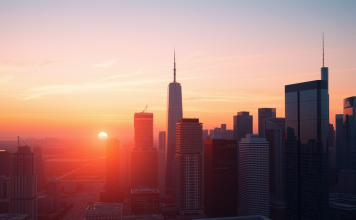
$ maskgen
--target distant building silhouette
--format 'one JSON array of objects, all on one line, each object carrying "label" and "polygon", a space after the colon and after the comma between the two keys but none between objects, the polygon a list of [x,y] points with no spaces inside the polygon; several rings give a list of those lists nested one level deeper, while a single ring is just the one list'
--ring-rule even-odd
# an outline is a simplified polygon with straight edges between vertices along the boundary
[{"label": "distant building silhouette", "polygon": [[355,118],[356,112],[356,107],[355,109],[356,101],[356,96],[352,97],[349,97],[343,100],[343,135],[345,154],[345,158],[343,158],[345,161],[345,166],[342,168],[345,169],[356,170],[356,116]]},{"label": "distant building silhouette", "polygon": [[246,134],[250,134],[253,133],[253,116],[248,114],[250,113],[249,112],[243,111],[242,112],[238,112],[236,116],[234,116],[233,124],[234,130],[234,139],[238,141],[238,142],[242,140],[241,139],[246,137]]},{"label": "distant building silhouette", "polygon": [[122,199],[120,193],[120,168],[119,170],[120,164],[120,143],[118,139],[116,138],[108,138],[106,141],[106,193],[102,199],[103,201],[110,202],[122,202]]},{"label": "distant building silhouette", "polygon": [[122,220],[123,205],[118,203],[109,203],[97,202],[93,205],[89,205],[85,211],[85,220],[92,220],[103,219],[118,220]]},{"label": "distant building silhouette", "polygon": [[221,124],[221,137],[226,139],[226,124]]},{"label": "distant building silhouette", "polygon": [[269,144],[265,138],[259,138],[257,134],[247,134],[245,139],[243,137],[239,143],[239,176],[240,174],[239,183],[239,209],[238,213],[240,216],[255,215],[261,215],[269,217]]},{"label": "distant building silhouette", "polygon": [[53,202],[53,212],[59,212],[61,207],[61,192],[60,179],[53,177],[49,179],[47,185],[47,194],[52,198]]},{"label": "distant building silhouette", "polygon": [[182,118],[176,125],[176,196],[176,201],[177,207],[181,215],[186,215],[203,214],[203,151],[202,128],[202,123],[199,123],[199,119],[186,119]]},{"label": "distant building silhouette", "polygon": [[165,151],[166,145],[166,132],[164,131],[160,131],[159,134],[159,145],[158,150],[161,151]]},{"label": "distant building silhouette", "polygon": [[158,214],[159,212],[159,192],[157,189],[151,188],[139,188],[135,189],[131,189],[131,203],[132,215],[147,215]]},{"label": "distant building silhouette", "polygon": [[328,144],[329,106],[328,83],[326,80],[318,80],[285,86],[285,112],[286,134],[286,197],[286,219],[328,219],[328,206],[329,200],[328,195],[329,191],[328,176]]},{"label": "distant building silhouette", "polygon": [[40,147],[33,147],[33,152],[35,155],[35,163],[37,178],[37,190],[38,192],[42,190],[46,189],[47,181],[46,175],[44,162],[42,158],[42,148]]},{"label": "distant building silhouette", "polygon": [[335,187],[336,179],[336,158],[335,139],[335,132],[333,124],[329,124],[328,131],[328,148],[329,159],[328,163],[329,171],[329,186],[331,187]]},{"label": "distant building silhouette", "polygon": [[166,157],[166,177],[165,179],[166,195],[172,197],[173,201],[176,194],[172,191],[175,187],[173,184],[175,183],[174,164],[175,158],[174,160],[176,145],[176,125],[179,119],[183,118],[182,103],[182,91],[180,83],[176,82],[176,73],[175,54],[174,56],[174,78],[173,82],[168,85],[167,106],[167,132]]},{"label": "distant building silhouette", "polygon": [[26,146],[19,146],[17,152],[12,155],[12,166],[11,185],[10,208],[10,213],[15,214],[27,214],[31,215],[30,220],[37,220],[37,189],[36,185],[37,180],[35,168],[35,156],[30,147]]},{"label": "distant building silhouette", "polygon": [[12,161],[12,155],[10,151],[2,150],[0,150],[0,176],[3,175],[7,177],[10,177],[11,173]]},{"label": "distant building silhouette", "polygon": [[209,130],[208,129],[204,129],[206,130],[203,130],[203,140],[206,140],[208,138],[209,134]]},{"label": "distant building silhouette", "polygon": [[272,118],[276,118],[276,108],[259,108],[258,111],[258,134],[260,138],[265,138],[266,123],[266,119]]},{"label": "distant building silhouette", "polygon": [[10,178],[3,175],[1,175],[0,178],[0,214],[3,213],[9,213],[9,204],[11,188],[10,182]]},{"label": "distant building silhouette", "polygon": [[144,112],[140,113],[135,113],[134,121],[135,131],[135,146],[131,153],[131,189],[142,187],[158,188],[158,152],[156,148],[153,148],[153,113],[147,113]]},{"label": "distant building silhouette", "polygon": [[229,217],[237,215],[237,165],[238,161],[237,154],[237,142],[234,140],[218,139],[204,140],[204,212],[209,218],[222,217]]}]

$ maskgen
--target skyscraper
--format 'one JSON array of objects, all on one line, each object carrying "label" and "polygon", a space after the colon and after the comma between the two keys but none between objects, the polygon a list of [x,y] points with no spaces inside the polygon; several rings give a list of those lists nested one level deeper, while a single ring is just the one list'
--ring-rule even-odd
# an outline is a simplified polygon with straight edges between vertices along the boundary
[{"label": "skyscraper", "polygon": [[173,163],[175,154],[176,142],[176,125],[179,119],[183,118],[182,105],[182,92],[180,83],[176,82],[176,73],[175,54],[174,57],[174,78],[173,82],[168,85],[167,106],[167,136],[166,153],[165,151],[166,157],[166,177],[165,179],[166,195],[174,197],[172,192],[173,182],[175,182],[175,175],[173,175],[174,164]]},{"label": "skyscraper", "polygon": [[186,215],[203,214],[203,151],[202,128],[202,123],[199,123],[199,119],[180,119],[176,126],[176,201],[177,207],[181,215]]},{"label": "skyscraper", "polygon": [[135,113],[134,121],[135,135],[135,146],[131,153],[131,189],[135,188],[144,187],[158,188],[158,152],[156,148],[153,148],[153,113],[148,113],[142,112],[140,113]]},{"label": "skyscraper", "polygon": [[336,178],[336,174],[335,169],[336,171],[335,156],[335,143],[334,145],[335,137],[335,132],[333,124],[329,124],[328,131],[328,148],[329,159],[328,163],[329,169],[329,186],[335,186]]},{"label": "skyscraper", "polygon": [[45,190],[47,182],[44,162],[42,158],[42,148],[40,147],[33,147],[33,152],[35,155],[35,159],[37,179],[37,191]]},{"label": "skyscraper", "polygon": [[216,139],[204,140],[204,212],[209,218],[222,217],[231,217],[237,215],[237,165],[238,161],[237,154],[237,144],[236,140]]},{"label": "skyscraper", "polygon": [[285,118],[270,118],[266,120],[266,124],[265,137],[269,144],[269,178],[270,194],[274,197],[280,201],[285,201],[285,181],[284,183],[285,177]]},{"label": "skyscraper", "polygon": [[226,139],[226,135],[225,137],[226,133],[225,135],[226,131],[226,124],[221,124],[221,137]]},{"label": "skyscraper", "polygon": [[35,156],[32,152],[30,147],[26,146],[19,146],[17,152],[12,155],[12,166],[11,185],[10,208],[10,213],[15,214],[30,214],[32,220],[37,220],[37,182],[36,184],[37,179],[35,169]]},{"label": "skyscraper", "polygon": [[53,200],[53,211],[55,212],[59,212],[61,207],[61,192],[60,183],[60,179],[53,177],[49,179],[47,185],[47,193]]},{"label": "skyscraper", "polygon": [[120,190],[120,169],[119,171],[120,163],[120,158],[119,160],[120,153],[120,149],[119,140],[116,138],[108,138],[106,142],[106,193],[106,197],[105,201],[110,202],[119,202],[123,201],[119,198]]},{"label": "skyscraper", "polygon": [[252,134],[253,132],[253,116],[248,114],[250,113],[249,112],[243,111],[241,112],[237,112],[237,114],[238,115],[234,116],[233,124],[234,128],[234,139],[238,141],[238,143],[241,139],[246,137],[246,134]]},{"label": "skyscraper", "polygon": [[345,161],[345,166],[342,168],[352,170],[356,170],[356,116],[355,118],[356,112],[356,108],[353,107],[356,103],[356,96],[352,96],[354,97],[349,97],[343,100],[343,135],[345,154],[345,158],[343,158]]},{"label": "skyscraper", "polygon": [[10,177],[11,173],[12,160],[12,156],[10,151],[0,150],[0,176],[3,175],[7,177]]},{"label": "skyscraper", "polygon": [[336,173],[338,174],[342,168],[344,163],[343,156],[344,151],[343,150],[343,114],[336,114],[335,117],[335,125],[336,133],[335,137],[336,163]]},{"label": "skyscraper", "polygon": [[239,176],[240,174],[239,183],[239,215],[243,216],[254,215],[261,215],[269,217],[269,145],[265,138],[259,138],[257,134],[247,134],[246,138],[242,138],[239,144]]},{"label": "skyscraper", "polygon": [[266,119],[271,118],[276,118],[276,108],[259,108],[258,111],[258,134],[260,138],[265,138],[266,123]]},{"label": "skyscraper", "polygon": [[285,106],[286,146],[285,150],[286,158],[286,219],[328,219],[328,208],[329,204],[328,197],[328,147],[327,140],[329,120],[329,106],[328,83],[326,80],[318,80],[285,86]]},{"label": "skyscraper", "polygon": [[166,132],[164,131],[160,131],[159,134],[159,145],[158,149],[159,151],[163,151],[165,150],[166,142]]}]

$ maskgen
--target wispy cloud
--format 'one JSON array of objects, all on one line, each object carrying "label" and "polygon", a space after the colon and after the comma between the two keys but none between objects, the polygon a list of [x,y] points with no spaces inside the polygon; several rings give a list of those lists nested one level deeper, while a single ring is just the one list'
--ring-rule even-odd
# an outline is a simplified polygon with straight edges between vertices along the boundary
[{"label": "wispy cloud", "polygon": [[4,74],[0,75],[0,84],[3,84],[8,82],[16,78],[15,77],[14,75],[7,74]]},{"label": "wispy cloud", "polygon": [[143,74],[143,69],[140,69],[131,74],[127,74],[115,75],[105,78],[99,80],[99,82],[104,81],[110,80],[112,79],[125,77],[130,76],[134,76]]},{"label": "wispy cloud", "polygon": [[99,103],[101,104],[90,105],[86,106],[82,106],[74,108],[73,107],[74,111],[76,109],[88,108],[98,106],[104,105],[104,103]]},{"label": "wispy cloud", "polygon": [[117,60],[115,59],[112,60],[103,62],[92,65],[94,67],[99,67],[106,68],[111,66],[115,64]]}]

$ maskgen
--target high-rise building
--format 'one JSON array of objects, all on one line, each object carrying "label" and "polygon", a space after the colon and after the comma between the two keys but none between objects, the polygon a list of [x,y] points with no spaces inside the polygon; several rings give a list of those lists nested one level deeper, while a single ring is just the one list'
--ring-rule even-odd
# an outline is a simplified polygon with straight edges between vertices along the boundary
[{"label": "high-rise building", "polygon": [[221,137],[226,139],[226,124],[221,124]]},{"label": "high-rise building", "polygon": [[245,139],[243,137],[239,143],[239,176],[240,174],[239,183],[239,209],[238,214],[242,216],[253,215],[261,215],[269,217],[269,148],[269,144],[265,138],[259,138],[257,134],[247,134]]},{"label": "high-rise building", "polygon": [[285,201],[285,181],[284,183],[285,177],[285,118],[270,118],[266,119],[265,128],[265,137],[269,144],[269,182],[270,192],[271,196],[275,197],[275,200]]},{"label": "high-rise building", "polygon": [[135,189],[131,189],[131,203],[132,215],[147,215],[158,214],[159,212],[159,192],[157,189],[151,188],[139,188]]},{"label": "high-rise building", "polygon": [[163,151],[165,150],[166,142],[166,132],[164,131],[160,131],[159,134],[159,145],[158,149],[159,151]]},{"label": "high-rise building", "polygon": [[142,187],[158,188],[158,152],[156,148],[138,148],[134,147],[131,153],[131,189]]},{"label": "high-rise building", "polygon": [[134,132],[135,148],[153,148],[153,113],[150,113],[143,112],[139,113],[135,113],[134,118]]},{"label": "high-rise building", "polygon": [[9,207],[10,191],[11,187],[10,182],[10,178],[6,176],[2,175],[0,175],[0,214],[3,213],[9,213]]},{"label": "high-rise building", "polygon": [[237,144],[236,140],[216,139],[204,140],[204,212],[209,218],[222,217],[231,217],[237,215],[237,165],[238,161],[237,154]]},{"label": "high-rise building", "polygon": [[230,140],[234,140],[234,130],[231,130],[229,129],[225,131],[225,139]]},{"label": "high-rise building", "polygon": [[221,138],[221,128],[215,127],[214,130],[214,136],[217,137]]},{"label": "high-rise building", "polygon": [[265,138],[266,123],[266,119],[272,118],[276,118],[276,108],[259,108],[258,111],[258,134],[260,138]]},{"label": "high-rise building", "polygon": [[45,168],[44,162],[42,158],[42,148],[40,147],[33,147],[33,152],[35,155],[35,162],[37,178],[37,190],[38,192],[45,189],[46,187],[47,182]]},{"label": "high-rise building", "polygon": [[327,142],[329,119],[329,106],[328,83],[326,80],[318,80],[285,86],[285,106],[286,140],[285,146],[286,164],[286,219],[328,219],[328,194],[329,190],[328,179],[328,146]]},{"label": "high-rise building", "polygon": [[333,124],[329,124],[328,131],[328,147],[329,159],[328,163],[329,169],[329,186],[335,187],[336,177],[336,173],[335,150],[335,143],[334,145],[335,137],[335,132]]},{"label": "high-rise building", "polygon": [[0,150],[0,176],[3,175],[7,177],[10,177],[11,173],[12,160],[12,156],[10,151]]},{"label": "high-rise building", "polygon": [[153,148],[153,113],[148,113],[142,112],[140,113],[135,113],[135,121],[134,125],[135,129],[135,146],[131,153],[131,189],[142,187],[158,188],[158,152],[156,148]]},{"label": "high-rise building", "polygon": [[242,140],[241,139],[246,137],[246,134],[252,134],[253,132],[253,116],[248,114],[250,113],[249,112],[243,111],[242,112],[238,112],[236,116],[235,115],[233,119],[234,133],[234,139],[238,141],[238,142]]},{"label": "high-rise building", "polygon": [[183,118],[182,103],[182,92],[180,83],[176,82],[176,73],[175,54],[174,57],[174,78],[173,82],[168,85],[167,106],[167,132],[166,157],[166,173],[165,184],[166,190],[165,194],[173,198],[174,199],[175,194],[172,192],[173,188],[173,184],[175,181],[174,168],[176,141],[176,125],[179,119]]},{"label": "high-rise building", "polygon": [[336,129],[335,133],[336,133],[335,137],[335,141],[336,159],[336,173],[340,173],[341,168],[342,169],[344,161],[343,158],[344,158],[343,153],[344,153],[343,148],[343,114],[336,114],[335,117],[335,129]]},{"label": "high-rise building", "polygon": [[203,204],[203,151],[202,128],[202,123],[199,123],[199,119],[180,119],[176,126],[176,198],[177,207],[181,215],[186,215],[203,214],[204,205]]},{"label": "high-rise building", "polygon": [[211,138],[215,137],[215,135],[214,131],[215,133],[214,129],[210,129],[209,132],[210,139]]},{"label": "high-rise building", "polygon": [[56,178],[57,177],[53,177],[49,179],[47,185],[47,194],[52,198],[53,202],[53,212],[59,212],[61,207],[61,192],[60,179]]},{"label": "high-rise building", "polygon": [[203,131],[203,140],[206,140],[209,135],[209,131],[210,130],[206,129],[204,130]]},{"label": "high-rise building", "polygon": [[356,170],[356,116],[355,118],[356,112],[356,108],[354,108],[354,105],[356,105],[356,96],[352,97],[349,97],[343,100],[343,135],[345,154],[345,158],[342,160],[345,160],[345,166],[342,168],[345,169]]},{"label": "high-rise building", "polygon": [[32,152],[30,147],[26,146],[19,146],[17,152],[12,155],[12,167],[11,184],[10,207],[10,213],[15,214],[27,214],[31,215],[30,219],[35,220],[37,219],[37,185],[36,183],[37,179],[35,169],[35,156]]},{"label": "high-rise building", "polygon": [[120,199],[120,157],[119,159],[120,153],[120,143],[118,139],[116,138],[108,138],[106,141],[106,195],[104,201],[111,202],[122,202],[122,199]]}]

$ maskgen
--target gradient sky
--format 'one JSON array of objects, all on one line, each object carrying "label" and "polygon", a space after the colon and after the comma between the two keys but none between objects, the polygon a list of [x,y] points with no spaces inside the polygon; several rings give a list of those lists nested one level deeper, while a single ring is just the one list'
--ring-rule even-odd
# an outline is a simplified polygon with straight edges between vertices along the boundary
[{"label": "gradient sky", "polygon": [[257,108],[262,107],[277,107],[277,117],[284,117],[284,85],[320,79],[320,69],[322,65],[322,32],[325,32],[325,66],[329,67],[330,122],[334,123],[335,114],[342,113],[342,98],[356,95],[356,1],[161,1],[23,1],[9,0],[0,2],[0,138],[11,138],[17,136],[93,137],[103,130],[110,136],[126,139],[133,138],[133,117],[135,112],[141,112],[148,104],[148,111],[154,113],[155,136],[166,127],[167,86],[173,79],[173,48],[176,47],[177,81],[182,84],[183,98],[183,117],[198,117],[206,130],[226,123],[228,129],[232,129],[232,117],[239,111],[249,111],[254,117],[254,131],[257,131]]}]

